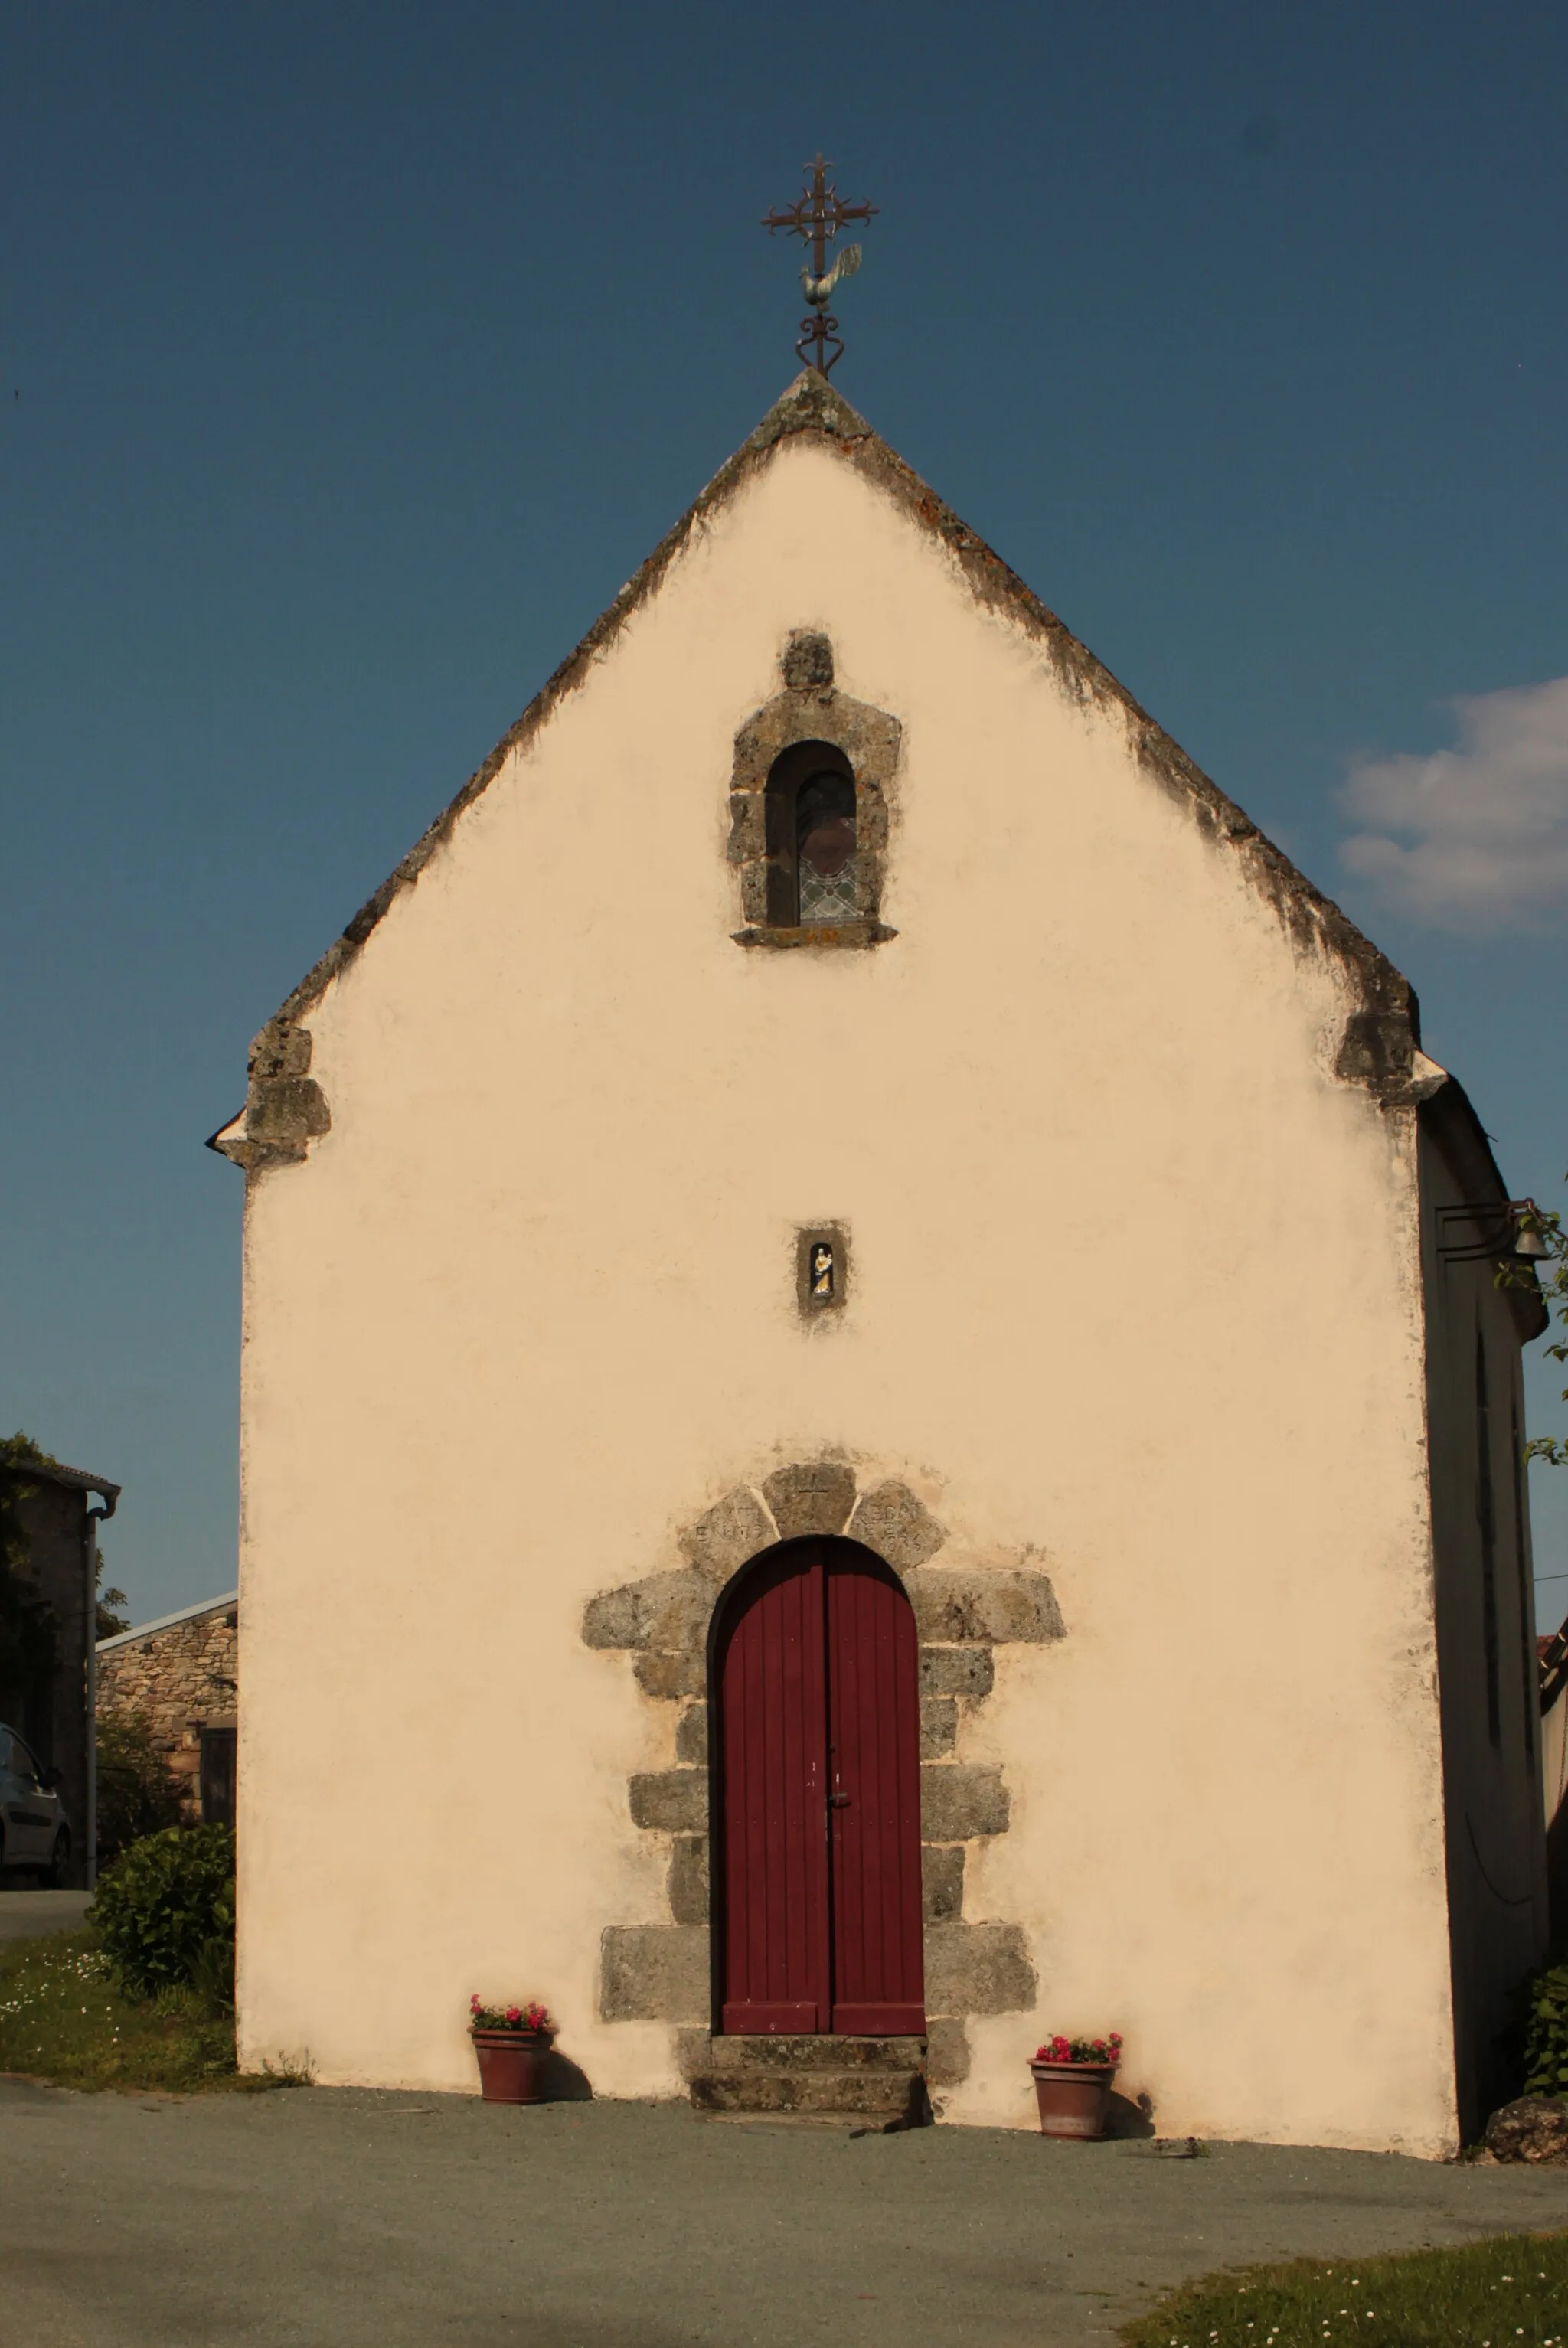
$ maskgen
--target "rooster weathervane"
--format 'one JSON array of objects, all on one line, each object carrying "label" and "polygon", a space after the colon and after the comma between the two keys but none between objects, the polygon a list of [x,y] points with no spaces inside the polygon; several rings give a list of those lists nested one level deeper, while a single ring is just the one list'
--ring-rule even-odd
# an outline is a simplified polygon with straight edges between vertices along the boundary
[{"label": "rooster weathervane", "polygon": [[789,208],[774,208],[762,219],[770,234],[781,228],[810,243],[810,263],[801,268],[801,285],[811,314],[802,323],[795,351],[801,361],[827,376],[843,350],[837,321],[827,309],[835,285],[857,273],[862,258],[860,243],[846,245],[829,263],[828,248],[846,223],[872,218],[879,209],[869,202],[845,204],[829,176],[834,167],[818,152],[814,163],[805,167],[806,183],[803,193]]}]

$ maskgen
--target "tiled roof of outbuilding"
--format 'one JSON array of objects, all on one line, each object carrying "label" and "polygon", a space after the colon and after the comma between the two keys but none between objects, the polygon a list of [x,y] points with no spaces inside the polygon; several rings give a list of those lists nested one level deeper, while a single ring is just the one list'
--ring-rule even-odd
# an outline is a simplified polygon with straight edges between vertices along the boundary
[{"label": "tiled roof of outbuilding", "polygon": [[98,1641],[97,1644],[99,1654],[127,1647],[144,1638],[203,1617],[236,1608],[239,1592],[234,1591],[211,1600],[196,1602]]},{"label": "tiled roof of outbuilding", "polygon": [[52,1462],[46,1464],[26,1460],[9,1460],[0,1456],[0,1471],[12,1474],[27,1482],[47,1482],[65,1488],[98,1493],[108,1504],[106,1514],[112,1515],[122,1487],[95,1473]]}]

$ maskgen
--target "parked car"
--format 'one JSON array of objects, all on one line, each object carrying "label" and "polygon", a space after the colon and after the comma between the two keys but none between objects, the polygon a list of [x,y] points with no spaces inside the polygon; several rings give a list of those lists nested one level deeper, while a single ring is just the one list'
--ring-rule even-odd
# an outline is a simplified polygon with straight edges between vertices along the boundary
[{"label": "parked car", "polygon": [[68,1882],[72,1845],[71,1829],[57,1791],[63,1774],[56,1767],[42,1767],[23,1738],[0,1723],[0,1871],[32,1870],[59,1889]]}]

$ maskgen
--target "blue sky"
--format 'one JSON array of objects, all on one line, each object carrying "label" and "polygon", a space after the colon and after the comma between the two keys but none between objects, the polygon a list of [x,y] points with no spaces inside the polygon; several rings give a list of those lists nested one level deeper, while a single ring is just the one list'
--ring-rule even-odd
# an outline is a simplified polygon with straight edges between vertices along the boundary
[{"label": "blue sky", "polygon": [[[246,1041],[440,807],[794,372],[795,256],[757,226],[819,146],[881,211],[840,309],[850,347],[833,379],[1222,784],[1401,964],[1421,993],[1429,1049],[1464,1076],[1514,1189],[1565,1204],[1568,952],[1568,148],[1561,135],[1568,15],[1541,5],[1054,5],[779,9],[270,0],[264,5],[0,4],[0,978],[8,1020],[0,1154],[0,1419],[127,1486],[105,1549],[139,1620],[232,1585],[240,1176],[201,1144],[240,1104]],[[1568,1576],[1568,1473],[1537,1474],[1537,1570]],[[1568,1417],[1533,1371],[1533,1424]],[[1542,1614],[1568,1612],[1568,1578],[1544,1585]]]}]

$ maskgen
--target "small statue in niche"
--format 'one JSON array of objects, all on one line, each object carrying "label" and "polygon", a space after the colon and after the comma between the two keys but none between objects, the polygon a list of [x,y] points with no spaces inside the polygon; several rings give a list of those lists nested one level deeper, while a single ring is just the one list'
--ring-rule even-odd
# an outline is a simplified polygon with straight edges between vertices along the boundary
[{"label": "small statue in niche", "polygon": [[847,1227],[829,1222],[796,1227],[794,1248],[795,1296],[798,1311],[805,1321],[825,1325],[841,1313],[846,1302],[850,1272],[850,1238]]}]

